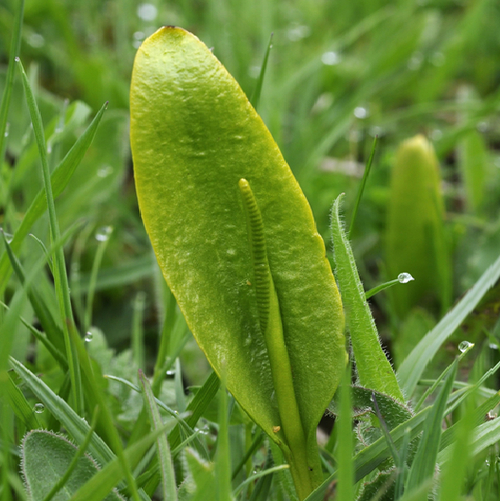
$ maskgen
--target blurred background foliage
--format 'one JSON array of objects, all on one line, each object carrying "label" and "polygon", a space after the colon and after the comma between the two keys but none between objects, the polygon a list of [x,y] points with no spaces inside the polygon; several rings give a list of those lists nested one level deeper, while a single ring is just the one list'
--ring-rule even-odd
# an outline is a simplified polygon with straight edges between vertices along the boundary
[{"label": "blurred background foliage", "polygon": [[[379,294],[370,301],[382,335],[389,348],[395,339],[396,362],[400,362],[407,350],[478,277],[497,256],[500,245],[500,3],[496,0],[355,0],[280,0],[202,0],[151,1],[125,0],[26,0],[20,56],[35,88],[46,128],[51,166],[55,166],[104,102],[110,103],[92,146],[56,205],[62,230],[81,224],[67,246],[73,301],[82,325],[91,270],[103,231],[109,238],[95,287],[92,324],[103,330],[113,348],[128,348],[137,303],[145,305],[142,312],[148,349],[153,354],[162,320],[164,287],[138,213],[128,141],[128,90],[134,55],[142,40],[163,25],[179,25],[194,33],[212,49],[249,96],[254,89],[271,33],[273,46],[258,109],[307,195],[321,233],[329,246],[329,213],[332,202],[340,192],[346,192],[345,217],[348,224],[365,163],[375,136],[379,137],[378,150],[352,235],[353,247],[366,290],[409,269],[399,269],[389,243],[398,242],[396,253],[405,264],[405,252],[416,263],[415,282]],[[12,234],[42,183],[37,152],[18,76],[9,115],[9,132],[5,162],[1,165],[0,220],[5,231]],[[429,139],[434,158],[434,195],[411,175],[402,183],[390,183],[395,162],[408,173],[412,162],[397,151],[402,142],[419,134]],[[478,313],[466,326],[468,338],[485,339],[492,347],[500,300],[498,288],[492,291]],[[0,92],[4,85],[16,0],[0,0]],[[399,213],[401,229],[388,226],[390,208],[403,207],[409,196],[422,206],[411,216]],[[197,382],[207,367],[189,362],[200,359],[193,344],[185,352],[186,374]],[[21,259],[28,263],[40,258],[40,247],[29,237],[22,248]],[[415,232],[416,219],[427,211],[436,211],[435,225]],[[20,324],[14,355],[28,351],[28,332]],[[40,219],[31,232],[43,240],[48,236],[47,219]],[[47,274],[39,282],[56,310]],[[420,287],[424,289],[397,299],[402,287]],[[5,294],[10,295],[18,285],[13,278]],[[33,314],[27,304],[24,318]],[[485,336],[484,325],[492,330]]]}]

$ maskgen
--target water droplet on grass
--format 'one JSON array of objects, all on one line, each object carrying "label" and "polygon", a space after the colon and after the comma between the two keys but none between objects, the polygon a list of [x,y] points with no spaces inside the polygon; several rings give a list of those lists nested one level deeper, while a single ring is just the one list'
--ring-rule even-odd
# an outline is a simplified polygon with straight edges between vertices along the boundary
[{"label": "water droplet on grass", "polygon": [[338,53],[333,51],[330,51],[323,53],[321,57],[321,60],[324,65],[333,66],[339,63],[341,59]]},{"label": "water droplet on grass", "polygon": [[462,341],[458,346],[459,351],[463,353],[475,345],[474,344],[467,341]]},{"label": "water droplet on grass", "polygon": [[85,334],[84,339],[84,341],[87,342],[91,342],[93,339],[93,333],[90,331],[89,331]]},{"label": "water droplet on grass", "polygon": [[15,59],[16,62],[20,62],[20,57],[18,56],[16,56]]},{"label": "water droplet on grass", "polygon": [[355,117],[359,119],[364,119],[368,117],[369,113],[367,108],[360,106],[359,106],[355,108],[353,114],[354,112]]},{"label": "water droplet on grass", "polygon": [[103,178],[107,177],[113,172],[113,168],[109,165],[103,165],[97,172],[97,176],[101,178]]},{"label": "water droplet on grass", "polygon": [[96,231],[95,237],[97,241],[102,242],[107,241],[109,238],[113,230],[114,229],[110,226],[103,226]]},{"label": "water droplet on grass", "polygon": [[40,414],[44,412],[45,408],[44,404],[40,403],[36,403],[34,406],[34,412],[38,414]]},{"label": "water droplet on grass", "polygon": [[401,283],[407,283],[414,280],[414,276],[413,278],[412,275],[408,273],[400,273],[398,276],[398,281]]},{"label": "water droplet on grass", "polygon": [[141,19],[145,21],[151,21],[155,20],[158,14],[158,10],[157,10],[156,6],[150,3],[141,3],[137,8],[137,16]]}]

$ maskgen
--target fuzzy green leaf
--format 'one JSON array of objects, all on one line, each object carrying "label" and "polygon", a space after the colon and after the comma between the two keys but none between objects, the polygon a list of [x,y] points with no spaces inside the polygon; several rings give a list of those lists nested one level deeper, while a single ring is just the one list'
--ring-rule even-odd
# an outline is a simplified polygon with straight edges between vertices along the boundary
[{"label": "fuzzy green leaf", "polygon": [[365,292],[361,283],[350,245],[344,230],[339,211],[340,201],[344,195],[340,195],[334,203],[332,210],[331,226],[334,249],[335,271],[342,295],[342,300],[346,310],[346,317],[360,384],[365,387],[391,396],[399,401],[405,402],[391,365],[381,347],[376,326],[365,297]]}]

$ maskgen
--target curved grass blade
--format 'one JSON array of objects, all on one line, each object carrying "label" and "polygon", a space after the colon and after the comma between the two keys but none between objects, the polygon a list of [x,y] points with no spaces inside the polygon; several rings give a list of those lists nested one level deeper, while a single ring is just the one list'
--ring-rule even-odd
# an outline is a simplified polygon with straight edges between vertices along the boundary
[{"label": "curved grass blade", "polygon": [[436,462],[440,446],[442,431],[442,421],[449,395],[452,389],[458,364],[456,360],[453,367],[447,377],[438,396],[426,418],[423,429],[423,434],[410,470],[406,486],[409,491],[415,489],[422,484],[428,479],[433,477]]},{"label": "curved grass blade", "polygon": [[[162,487],[162,491],[164,499],[175,501],[177,500],[177,496],[175,476],[172,459],[168,442],[164,432],[157,439],[156,443]],[[145,403],[148,409],[152,430],[153,431],[160,429],[163,425],[149,381],[145,377],[141,370],[139,370],[139,378],[142,384]]]},{"label": "curved grass blade", "polygon": [[[61,193],[68,183],[73,173],[91,144],[96,132],[101,119],[107,107],[107,102],[101,108],[89,126],[85,131],[78,139],[58,166],[51,174],[51,179],[53,194],[56,198]],[[14,253],[18,253],[24,240],[33,225],[43,214],[47,208],[47,200],[43,189],[38,192],[30,206],[26,212],[20,225],[14,233],[13,237],[10,243],[12,249]],[[11,273],[11,269],[8,256],[4,253],[0,259],[0,293],[4,292],[8,282]]]},{"label": "curved grass blade", "polygon": [[340,218],[339,209],[342,193],[333,204],[331,218],[331,227],[334,250],[335,272],[338,281],[343,303],[345,307],[347,324],[350,332],[352,346],[359,380],[361,385],[391,396],[403,403],[404,398],[391,365],[382,349],[375,323],[371,314],[359,276],[350,245],[345,233]]},{"label": "curved grass blade", "polygon": [[271,33],[269,41],[267,48],[261,67],[258,79],[254,90],[250,98],[250,102],[255,109],[257,109],[259,104],[264,79],[267,68],[270,52],[272,48],[272,42],[274,34]]},{"label": "curved grass blade", "polygon": [[6,141],[7,122],[12,92],[15,69],[15,58],[19,56],[20,49],[24,7],[24,0],[20,0],[18,3],[18,8],[15,15],[9,56],[9,61],[2,100],[0,106],[0,166],[2,166],[4,161],[6,148]]},{"label": "curved grass blade", "polygon": [[371,152],[365,169],[361,183],[359,187],[354,208],[352,213],[351,220],[348,232],[348,239],[350,240],[352,237],[352,233],[357,214],[358,209],[364,190],[371,168],[377,145],[378,139],[377,135],[374,140]]},{"label": "curved grass blade", "polygon": [[429,362],[433,359],[435,355],[441,346],[454,332],[462,323],[470,312],[472,312],[486,292],[497,282],[500,277],[500,256],[483,274],[477,282],[443,319],[422,339],[400,366],[397,373],[398,379],[405,394],[409,397],[413,392],[421,376]]}]

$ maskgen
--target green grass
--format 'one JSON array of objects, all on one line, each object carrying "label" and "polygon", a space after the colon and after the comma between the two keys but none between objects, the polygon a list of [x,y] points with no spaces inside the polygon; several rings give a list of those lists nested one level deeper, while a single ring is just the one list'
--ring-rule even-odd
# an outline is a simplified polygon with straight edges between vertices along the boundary
[{"label": "green grass", "polygon": [[[137,208],[128,140],[128,97],[133,60],[138,44],[162,24],[183,26],[205,42],[252,98],[309,200],[331,261],[330,217],[333,200],[345,192],[341,213],[335,212],[336,247],[347,255],[338,279],[341,290],[353,276],[356,284],[343,294],[345,306],[358,314],[358,323],[347,321],[355,357],[366,326],[396,365],[397,382],[380,388],[380,373],[354,369],[353,385],[337,393],[324,420],[328,436],[320,446],[324,482],[306,500],[428,499],[494,501],[500,496],[499,426],[493,417],[499,404],[500,314],[500,210],[499,40],[500,9],[494,0],[403,2],[230,1],[136,2],[131,0],[98,2],[7,0],[0,5],[0,220],[3,236],[0,251],[0,501],[44,499],[50,490],[29,493],[24,486],[19,448],[27,431],[47,429],[68,437],[79,451],[65,478],[65,499],[202,500],[213,491],[215,500],[296,500],[291,474],[279,448],[254,424],[209,368],[159,270]],[[406,317],[397,316],[391,294],[413,284],[395,283],[388,292],[379,286],[393,280],[386,257],[387,209],[391,195],[391,172],[399,144],[421,132],[433,143],[440,164],[441,192],[445,207],[443,248],[433,250],[453,266],[443,276],[454,306],[442,316],[440,291],[430,290],[410,305]],[[83,454],[93,458],[101,468],[78,493],[70,484]],[[376,135],[379,139],[368,178],[363,177]],[[465,340],[475,345],[463,354],[457,347]],[[101,237],[105,227],[114,228],[104,241]],[[364,290],[373,293],[365,307]],[[346,219],[349,242],[342,226]]]}]

